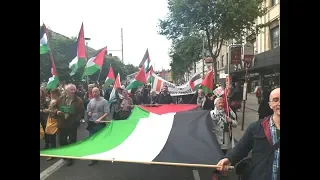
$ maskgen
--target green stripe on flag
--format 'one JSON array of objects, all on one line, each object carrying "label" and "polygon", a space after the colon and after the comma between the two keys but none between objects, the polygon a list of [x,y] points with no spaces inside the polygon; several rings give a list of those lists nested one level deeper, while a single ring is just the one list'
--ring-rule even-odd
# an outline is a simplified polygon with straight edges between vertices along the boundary
[{"label": "green stripe on flag", "polygon": [[87,75],[91,75],[95,73],[96,72],[102,68],[96,64],[93,64],[93,65],[86,68],[86,73]]},{"label": "green stripe on flag", "polygon": [[[122,120],[114,121],[114,120],[110,123],[103,129],[95,134],[82,141],[66,146],[55,149],[40,150],[40,154],[60,156],[67,156],[80,157],[105,152],[110,150],[116,147],[125,141],[131,134],[135,129],[141,118],[145,118],[149,117],[149,112],[143,110],[135,106],[131,115],[127,120]],[[81,145],[81,149],[77,148],[80,143]]]},{"label": "green stripe on flag", "polygon": [[145,84],[139,81],[135,80],[129,84],[126,88],[128,90],[135,88],[137,88],[144,85]]},{"label": "green stripe on flag", "polygon": [[205,94],[212,93],[213,93],[213,90],[211,90],[208,88],[204,86],[199,87],[204,91]]},{"label": "green stripe on flag", "polygon": [[48,53],[49,50],[48,45],[49,44],[43,44],[45,45],[40,45],[40,54],[43,54]]},{"label": "green stripe on flag", "polygon": [[69,67],[71,70],[71,71],[70,75],[72,76],[77,72],[79,68],[83,67],[85,64],[86,59],[85,58],[81,58],[75,57],[76,58],[69,63]]},{"label": "green stripe on flag", "polygon": [[103,90],[106,90],[107,87],[110,87],[111,84],[115,82],[115,80],[114,79],[110,79],[108,76],[107,78],[104,85]]},{"label": "green stripe on flag", "polygon": [[54,76],[50,77],[46,87],[47,91],[58,87],[59,81],[58,77]]}]

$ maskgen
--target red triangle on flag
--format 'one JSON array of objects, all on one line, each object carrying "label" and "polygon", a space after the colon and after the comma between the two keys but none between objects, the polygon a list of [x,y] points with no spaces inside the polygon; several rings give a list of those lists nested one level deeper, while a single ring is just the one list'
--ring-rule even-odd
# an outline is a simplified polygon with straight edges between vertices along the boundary
[{"label": "red triangle on flag", "polygon": [[202,81],[201,84],[201,86],[203,86],[212,91],[213,89],[213,82],[214,84],[213,79],[213,71],[211,70]]},{"label": "red triangle on flag", "polygon": [[102,49],[96,56],[94,60],[94,63],[100,67],[102,67],[104,62],[104,59],[107,47],[106,49],[106,47]]},{"label": "red triangle on flag", "polygon": [[140,67],[140,69],[136,76],[135,75],[135,80],[136,80],[145,84],[146,84],[146,74],[143,66],[141,69]]},{"label": "red triangle on flag", "polygon": [[120,75],[118,72],[118,74],[115,81],[114,86],[115,90],[116,89],[121,87]]},{"label": "red triangle on flag", "polygon": [[85,43],[84,32],[83,23],[82,23],[78,38],[78,42],[77,51],[78,58],[86,58],[86,50]]},{"label": "red triangle on flag", "polygon": [[115,77],[114,72],[112,67],[110,63],[109,73],[108,71],[107,79],[108,78],[113,79],[114,81]]}]

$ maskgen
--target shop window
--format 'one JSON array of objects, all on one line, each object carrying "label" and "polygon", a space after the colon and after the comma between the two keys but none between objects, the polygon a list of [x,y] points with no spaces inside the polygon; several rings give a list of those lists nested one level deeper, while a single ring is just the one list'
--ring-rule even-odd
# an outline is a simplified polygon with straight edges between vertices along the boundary
[{"label": "shop window", "polygon": [[280,38],[279,34],[280,36],[279,31],[279,26],[277,26],[275,27],[271,29],[270,29],[271,45],[271,49],[273,49],[279,47]]}]

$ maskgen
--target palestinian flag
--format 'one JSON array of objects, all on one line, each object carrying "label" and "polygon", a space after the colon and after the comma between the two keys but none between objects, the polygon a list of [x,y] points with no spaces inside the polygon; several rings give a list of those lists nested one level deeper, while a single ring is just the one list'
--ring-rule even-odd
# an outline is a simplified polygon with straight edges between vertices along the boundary
[{"label": "palestinian flag", "polygon": [[106,49],[106,47],[102,49],[97,52],[93,57],[89,59],[86,65],[85,74],[87,75],[91,75],[93,74],[102,68],[104,61],[104,59],[107,47]]},{"label": "palestinian flag", "polygon": [[140,68],[140,69],[136,76],[135,75],[135,79],[131,82],[130,83],[126,88],[128,90],[130,90],[134,88],[137,88],[145,84],[146,84],[146,74],[144,68]]},{"label": "palestinian flag", "polygon": [[[47,53],[48,52],[51,63],[51,71],[52,77],[50,77],[48,82],[46,86],[46,89],[47,91],[51,89],[56,88],[58,87],[59,81],[55,65],[54,60],[52,54],[52,53],[50,50],[48,34],[48,32],[44,23],[42,27],[41,26],[40,39],[40,54],[43,52]],[[44,50],[45,49],[47,50]]]},{"label": "palestinian flag", "polygon": [[48,41],[48,37],[46,28],[45,24],[43,24],[40,30],[40,54],[44,54],[49,52]]},{"label": "palestinian flag", "polygon": [[81,28],[79,33],[78,38],[74,45],[73,44],[72,53],[72,60],[69,64],[69,69],[70,67],[71,71],[70,75],[72,76],[76,73],[79,68],[85,65],[86,59],[86,51],[84,35],[83,23],[82,22]]},{"label": "palestinian flag", "polygon": [[52,66],[51,70],[52,76],[50,77],[46,87],[46,90],[50,90],[58,87],[59,83],[59,78],[58,78],[56,69],[53,59],[51,61]]},{"label": "palestinian flag", "polygon": [[147,80],[147,84],[148,83],[152,84],[154,79],[153,75],[154,71],[153,70],[153,66],[151,65],[149,69]]},{"label": "palestinian flag", "polygon": [[193,111],[198,105],[163,105],[159,107],[153,107],[135,106],[131,115],[127,120],[123,120],[113,121],[100,131],[84,140],[73,144],[55,149],[40,150],[40,156],[47,156],[52,157],[100,160],[119,162],[125,162],[157,164],[162,162],[171,163],[179,163],[198,164],[215,165],[223,156],[223,154],[214,133],[212,131],[213,124],[211,120],[209,111]]},{"label": "palestinian flag", "polygon": [[111,85],[111,84],[115,82],[115,77],[113,69],[110,63],[109,73],[108,71],[108,77],[107,75],[105,82],[103,90],[104,88],[104,90]]},{"label": "palestinian flag", "polygon": [[193,91],[194,92],[198,90],[202,81],[202,79],[200,73],[198,73],[194,75],[189,82],[189,84],[191,88]]},{"label": "palestinian flag", "polygon": [[203,89],[204,93],[212,93],[213,91],[213,71],[211,70],[202,81],[201,84],[201,89]]},{"label": "palestinian flag", "polygon": [[121,87],[121,85],[120,74],[118,73],[117,77],[116,77],[112,92],[111,93],[109,99],[109,103],[111,103],[116,100],[116,90]]},{"label": "palestinian flag", "polygon": [[147,49],[142,60],[139,65],[139,69],[140,68],[144,67],[145,72],[149,72],[150,66],[150,62],[151,62],[149,54],[148,49]]}]

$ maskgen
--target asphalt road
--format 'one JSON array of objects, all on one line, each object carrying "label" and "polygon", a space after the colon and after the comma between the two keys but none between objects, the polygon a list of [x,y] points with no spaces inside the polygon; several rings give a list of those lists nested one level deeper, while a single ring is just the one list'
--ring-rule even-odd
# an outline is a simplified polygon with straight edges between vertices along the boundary
[{"label": "asphalt road", "polygon": [[[40,179],[42,180],[46,179],[47,180],[165,180],[211,180],[211,172],[212,170],[205,168],[198,169],[199,175],[197,179],[197,172],[192,170],[196,168],[182,167],[167,166],[149,165],[145,165],[125,163],[121,163],[101,162],[92,166],[88,166],[89,161],[79,160],[75,160],[73,165],[69,167],[65,166],[60,159],[56,159],[51,161],[46,161],[46,157],[40,157]],[[85,129],[87,125],[83,124],[78,128],[78,140],[83,139],[88,136],[88,133]],[[228,177],[222,179],[234,180],[238,180],[234,172],[230,172]],[[44,143],[42,140],[40,143],[40,148],[44,148]]]}]

